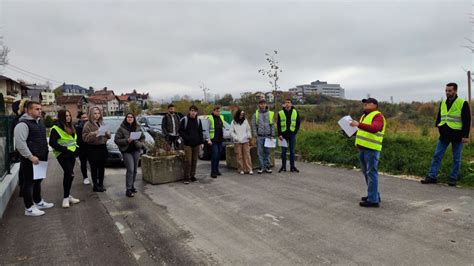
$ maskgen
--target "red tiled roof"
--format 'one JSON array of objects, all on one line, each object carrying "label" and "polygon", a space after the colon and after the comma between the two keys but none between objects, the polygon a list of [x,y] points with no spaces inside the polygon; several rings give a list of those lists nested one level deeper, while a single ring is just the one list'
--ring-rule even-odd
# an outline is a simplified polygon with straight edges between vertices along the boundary
[{"label": "red tiled roof", "polygon": [[56,97],[56,102],[58,105],[71,104],[78,104],[81,99],[84,96],[78,95],[74,96],[62,96]]}]

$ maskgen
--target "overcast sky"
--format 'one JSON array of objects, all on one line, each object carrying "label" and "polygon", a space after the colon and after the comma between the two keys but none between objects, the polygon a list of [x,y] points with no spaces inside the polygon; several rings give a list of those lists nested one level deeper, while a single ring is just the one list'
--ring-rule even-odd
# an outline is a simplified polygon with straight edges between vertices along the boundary
[{"label": "overcast sky", "polygon": [[[444,85],[452,80],[460,85],[460,95],[466,95],[467,77],[462,68],[473,68],[471,52],[460,47],[468,42],[463,38],[472,36],[472,28],[468,21],[472,6],[471,1],[308,1],[302,2],[196,1],[69,1],[2,1],[1,6],[0,32],[11,51],[9,59],[12,65],[56,81],[76,84],[86,87],[108,87],[118,94],[134,89],[149,93],[156,99],[169,98],[177,94],[203,98],[199,86],[202,81],[215,94],[232,93],[235,98],[245,91],[271,91],[269,81],[256,70],[267,67],[264,54],[273,50],[279,50],[278,56],[282,70],[280,84],[283,90],[317,80],[339,83],[346,91],[346,98],[359,99],[368,94],[382,100],[389,100],[392,95],[395,101],[420,101],[439,100],[444,94]],[[2,72],[8,76],[40,83],[45,80],[31,78],[7,68]]]}]

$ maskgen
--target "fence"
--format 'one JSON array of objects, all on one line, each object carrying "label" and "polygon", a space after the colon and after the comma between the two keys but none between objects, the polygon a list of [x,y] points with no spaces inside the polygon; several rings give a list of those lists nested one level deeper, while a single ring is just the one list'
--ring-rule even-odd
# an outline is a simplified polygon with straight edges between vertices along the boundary
[{"label": "fence", "polygon": [[0,183],[5,176],[10,173],[10,167],[13,161],[12,155],[14,151],[13,136],[13,117],[9,116],[0,116]]}]

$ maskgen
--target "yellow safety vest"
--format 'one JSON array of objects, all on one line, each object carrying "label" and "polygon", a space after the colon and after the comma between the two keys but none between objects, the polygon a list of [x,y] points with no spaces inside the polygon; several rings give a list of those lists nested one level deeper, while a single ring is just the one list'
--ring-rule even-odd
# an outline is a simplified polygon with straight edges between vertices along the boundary
[{"label": "yellow safety vest", "polygon": [[441,113],[440,112],[441,117],[440,122],[437,126],[441,126],[445,124],[452,129],[457,130],[461,130],[462,128],[462,108],[464,104],[464,99],[458,97],[453,103],[451,107],[448,112],[447,107],[446,100],[442,101],[440,109]]},{"label": "yellow safety vest", "polygon": [[[74,136],[72,136],[67,133],[59,127],[55,125],[51,128],[55,130],[60,135],[60,139],[58,139],[58,144],[64,147],[67,147],[67,149],[73,152],[75,152],[78,146],[77,145],[77,134],[74,134]],[[54,150],[53,152],[56,158],[57,157],[62,153],[59,151]]]},{"label": "yellow safety vest", "polygon": [[[272,111],[268,111],[269,113],[269,121],[270,125],[273,125],[274,116],[274,112]],[[259,114],[259,110],[257,110],[256,113],[256,123],[258,127],[258,120]]]},{"label": "yellow safety vest", "polygon": [[[215,123],[213,115],[208,115],[208,119],[210,120],[210,126],[209,131],[210,139],[213,139],[215,135]],[[224,126],[224,116],[222,115],[220,115],[220,117],[222,121],[222,122]]]},{"label": "yellow safety vest", "polygon": [[[355,145],[364,147],[370,149],[374,150],[381,151],[386,125],[385,119],[382,114],[384,124],[383,129],[376,133],[371,133],[360,129],[357,131]],[[373,118],[377,115],[382,113],[378,111],[373,111],[367,115],[363,115],[360,120],[361,123],[368,124],[372,124]]]},{"label": "yellow safety vest", "polygon": [[[280,110],[279,113],[280,120],[281,130],[282,133],[286,132],[287,128],[286,117],[284,110]],[[298,115],[297,111],[294,109],[292,109],[291,118],[290,130],[291,132],[295,132],[296,128],[297,115]]]}]

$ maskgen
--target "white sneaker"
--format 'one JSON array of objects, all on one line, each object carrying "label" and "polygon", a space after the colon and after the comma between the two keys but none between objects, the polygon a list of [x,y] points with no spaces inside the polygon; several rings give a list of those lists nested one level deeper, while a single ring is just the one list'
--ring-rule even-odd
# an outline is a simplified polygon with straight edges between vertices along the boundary
[{"label": "white sneaker", "polygon": [[248,173],[251,175],[253,175],[254,174],[252,170]]},{"label": "white sneaker", "polygon": [[48,209],[54,207],[54,204],[52,203],[45,202],[44,200],[40,200],[42,201],[40,202],[34,205],[36,205],[36,206],[39,210],[44,209]]},{"label": "white sneaker", "polygon": [[244,175],[244,171],[240,171],[240,174],[243,175]]},{"label": "white sneaker", "polygon": [[85,185],[89,185],[91,183],[89,178],[85,178],[83,181],[84,186]]},{"label": "white sneaker", "polygon": [[69,198],[64,198],[62,202],[62,207],[65,208],[69,208],[70,206],[69,202]]},{"label": "white sneaker", "polygon": [[76,204],[80,202],[80,200],[75,198],[74,197],[70,195],[69,198],[69,203],[74,204]]},{"label": "white sneaker", "polygon": [[37,216],[41,216],[45,214],[45,212],[41,210],[40,210],[34,205],[28,209],[25,209],[25,215],[28,216],[36,217]]}]

